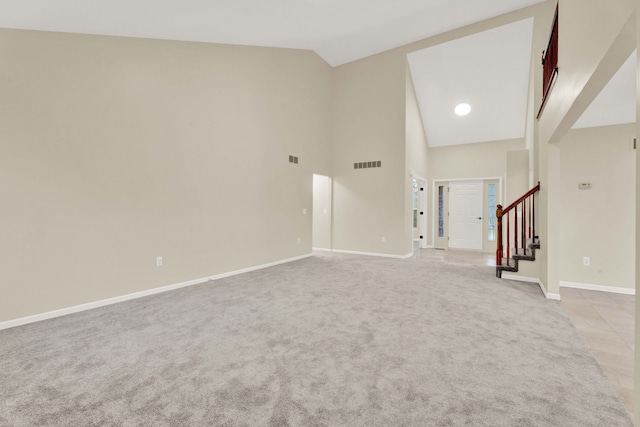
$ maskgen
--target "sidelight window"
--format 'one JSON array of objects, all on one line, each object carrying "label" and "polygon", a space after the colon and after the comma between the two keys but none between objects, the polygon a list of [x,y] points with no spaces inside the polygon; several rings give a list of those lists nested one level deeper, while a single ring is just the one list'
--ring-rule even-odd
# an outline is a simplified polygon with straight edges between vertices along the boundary
[{"label": "sidelight window", "polygon": [[488,184],[488,198],[487,202],[488,210],[488,222],[487,220],[488,228],[488,241],[496,241],[496,184]]}]

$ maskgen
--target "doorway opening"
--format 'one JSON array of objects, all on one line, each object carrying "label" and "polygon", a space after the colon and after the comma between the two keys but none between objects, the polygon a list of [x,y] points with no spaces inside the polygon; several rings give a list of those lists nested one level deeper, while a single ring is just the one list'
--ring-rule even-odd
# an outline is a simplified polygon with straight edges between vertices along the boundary
[{"label": "doorway opening", "polygon": [[312,201],[313,205],[312,212],[312,250],[325,250],[330,251],[332,247],[332,181],[331,177],[317,174],[313,174],[313,197]]}]

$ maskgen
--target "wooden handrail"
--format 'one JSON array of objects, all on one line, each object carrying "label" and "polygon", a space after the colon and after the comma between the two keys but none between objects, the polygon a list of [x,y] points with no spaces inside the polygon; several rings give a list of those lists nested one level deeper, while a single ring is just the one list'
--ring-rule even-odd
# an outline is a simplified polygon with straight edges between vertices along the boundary
[{"label": "wooden handrail", "polygon": [[522,196],[517,200],[509,205],[505,208],[502,209],[502,213],[503,215],[507,213],[514,208],[525,199],[532,195],[540,190],[540,184],[538,181],[538,184]]},{"label": "wooden handrail", "polygon": [[559,40],[558,29],[558,6],[557,4],[548,44],[542,56],[543,75],[542,100],[538,113],[536,117],[540,119],[552,88],[555,83],[558,73],[558,44]]},{"label": "wooden handrail", "polygon": [[553,44],[558,41],[553,39],[557,37],[558,17],[559,5],[557,3],[556,7],[553,20],[548,43],[546,48],[543,52],[542,59],[542,64],[544,64],[550,51],[553,50]]},{"label": "wooden handrail", "polygon": [[[511,256],[511,245],[510,243],[511,233],[509,217],[509,212],[521,205],[522,219],[519,230],[518,217],[517,211],[514,214],[514,233],[515,255],[525,255],[527,248],[527,227],[528,225],[528,239],[535,239],[535,201],[534,194],[540,190],[540,182],[535,186],[511,204],[504,208],[499,204],[496,208],[497,230],[496,265],[501,267],[504,254],[503,235],[503,218],[505,218],[506,224],[506,257],[508,260]],[[529,222],[527,223],[527,199],[531,199],[528,204],[529,210]],[[519,252],[519,242],[523,251]]]}]

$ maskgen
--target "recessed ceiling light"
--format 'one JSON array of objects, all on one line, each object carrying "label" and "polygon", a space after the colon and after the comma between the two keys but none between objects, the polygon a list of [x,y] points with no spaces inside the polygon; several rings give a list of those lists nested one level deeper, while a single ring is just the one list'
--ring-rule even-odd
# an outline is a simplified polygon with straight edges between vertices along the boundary
[{"label": "recessed ceiling light", "polygon": [[468,114],[471,110],[471,106],[470,105],[465,103],[461,103],[456,106],[454,110],[456,114],[460,116],[464,116]]}]

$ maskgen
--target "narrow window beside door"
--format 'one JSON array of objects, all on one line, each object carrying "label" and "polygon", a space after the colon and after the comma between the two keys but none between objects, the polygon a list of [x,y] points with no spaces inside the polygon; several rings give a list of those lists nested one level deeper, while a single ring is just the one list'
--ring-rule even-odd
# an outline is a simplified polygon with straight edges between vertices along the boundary
[{"label": "narrow window beside door", "polygon": [[495,184],[488,184],[488,203],[487,201],[488,208],[488,241],[496,241],[496,198],[495,194],[496,186]]},{"label": "narrow window beside door", "polygon": [[444,186],[439,186],[438,189],[438,237],[444,237]]}]

